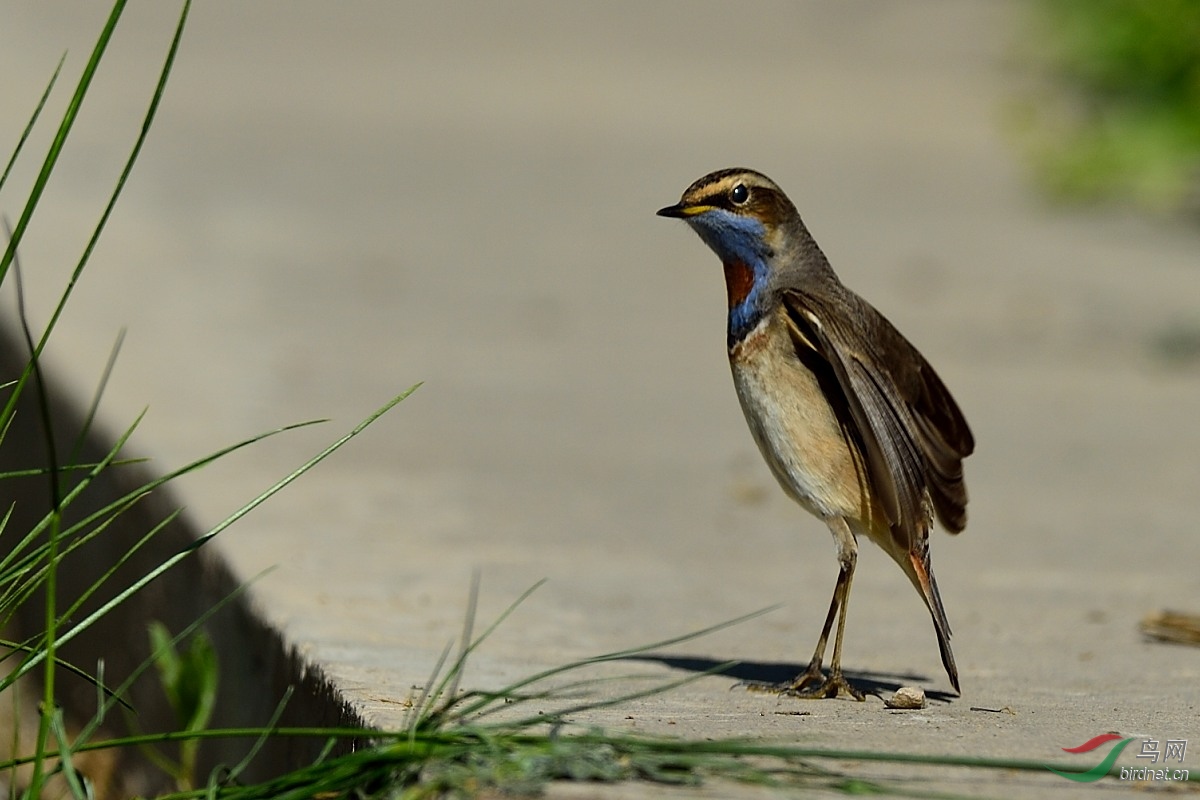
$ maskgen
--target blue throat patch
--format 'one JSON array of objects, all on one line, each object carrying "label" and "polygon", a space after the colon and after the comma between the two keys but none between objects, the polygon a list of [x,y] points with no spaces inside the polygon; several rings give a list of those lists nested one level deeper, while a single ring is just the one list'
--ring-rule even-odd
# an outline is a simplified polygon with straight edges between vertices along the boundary
[{"label": "blue throat patch", "polygon": [[749,271],[752,277],[749,291],[734,292],[730,286],[730,303],[728,321],[728,344],[732,347],[753,329],[763,317],[760,305],[761,294],[769,275],[768,259],[771,254],[765,240],[767,231],[758,219],[736,215],[722,209],[715,209],[688,220],[704,242],[714,251],[726,266],[727,285],[740,272]]}]

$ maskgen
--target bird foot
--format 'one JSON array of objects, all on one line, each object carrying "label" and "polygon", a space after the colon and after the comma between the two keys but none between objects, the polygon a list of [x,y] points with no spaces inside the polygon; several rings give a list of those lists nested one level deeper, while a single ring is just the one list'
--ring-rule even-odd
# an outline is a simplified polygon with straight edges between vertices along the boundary
[{"label": "bird foot", "polygon": [[865,695],[851,684],[844,676],[840,669],[836,669],[825,675],[820,666],[813,664],[805,671],[792,680],[776,684],[760,682],[746,682],[742,684],[750,691],[769,693],[804,699],[813,699],[834,698],[841,694],[845,694],[859,701],[865,701]]}]

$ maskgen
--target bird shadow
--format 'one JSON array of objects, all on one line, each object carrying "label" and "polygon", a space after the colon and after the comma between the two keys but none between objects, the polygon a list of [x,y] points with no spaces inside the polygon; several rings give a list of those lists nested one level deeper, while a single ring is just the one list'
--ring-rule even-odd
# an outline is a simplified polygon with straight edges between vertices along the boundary
[{"label": "bird shadow", "polygon": [[[624,660],[655,662],[672,669],[698,673],[709,673],[730,678],[736,681],[730,689],[737,688],[747,684],[780,684],[789,681],[805,670],[807,665],[784,662],[725,661],[701,656],[673,655],[649,653],[626,656]],[[860,691],[884,698],[902,687],[920,683],[928,680],[928,676],[912,673],[890,673],[844,670],[845,677]],[[953,693],[937,690],[926,690],[927,700],[948,703],[957,698]]]}]

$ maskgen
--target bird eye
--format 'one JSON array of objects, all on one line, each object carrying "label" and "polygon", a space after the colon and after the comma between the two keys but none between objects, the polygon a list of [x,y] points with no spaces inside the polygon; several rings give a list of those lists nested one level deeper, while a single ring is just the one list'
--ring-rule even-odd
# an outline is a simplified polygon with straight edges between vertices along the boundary
[{"label": "bird eye", "polygon": [[747,187],[743,184],[739,183],[733,187],[729,196],[731,201],[736,205],[743,205],[748,201],[750,193]]}]

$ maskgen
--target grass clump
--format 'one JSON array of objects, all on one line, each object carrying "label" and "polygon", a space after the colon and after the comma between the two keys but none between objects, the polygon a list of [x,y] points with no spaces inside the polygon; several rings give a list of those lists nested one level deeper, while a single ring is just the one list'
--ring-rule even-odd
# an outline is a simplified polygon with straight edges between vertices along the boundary
[{"label": "grass clump", "polygon": [[[448,646],[425,687],[413,701],[407,727],[394,731],[274,727],[180,733],[169,737],[325,737],[330,751],[338,740],[357,739],[358,750],[319,759],[308,766],[264,782],[240,785],[237,769],[210,776],[207,787],[166,795],[163,800],[406,800],[541,795],[556,780],[605,784],[640,781],[672,786],[720,785],[765,787],[803,794],[822,793],[932,798],[956,797],[929,788],[930,769],[962,768],[957,780],[972,787],[1002,772],[1010,783],[1015,773],[1057,782],[1047,767],[1060,766],[1070,774],[1078,765],[1054,765],[1042,761],[806,747],[752,739],[689,739],[631,735],[576,725],[570,718],[604,707],[633,705],[640,698],[666,692],[712,673],[665,681],[660,676],[628,675],[615,679],[628,690],[606,699],[580,699],[612,678],[573,677],[595,665],[625,660],[705,635],[763,613],[758,612],[685,635],[554,667],[494,690],[459,691],[471,655],[537,586],[525,593],[477,638],[471,635],[474,591],[457,657],[450,661]],[[865,779],[860,772],[863,763],[918,766],[923,772],[910,778]],[[145,738],[110,742],[99,746],[128,746]]]},{"label": "grass clump", "polygon": [[1030,92],[1021,105],[1021,138],[1039,185],[1054,198],[1071,201],[1119,201],[1159,214],[1183,214],[1200,224],[1200,0],[1034,0],[1018,46],[1021,57],[1041,79],[1039,89]]}]

